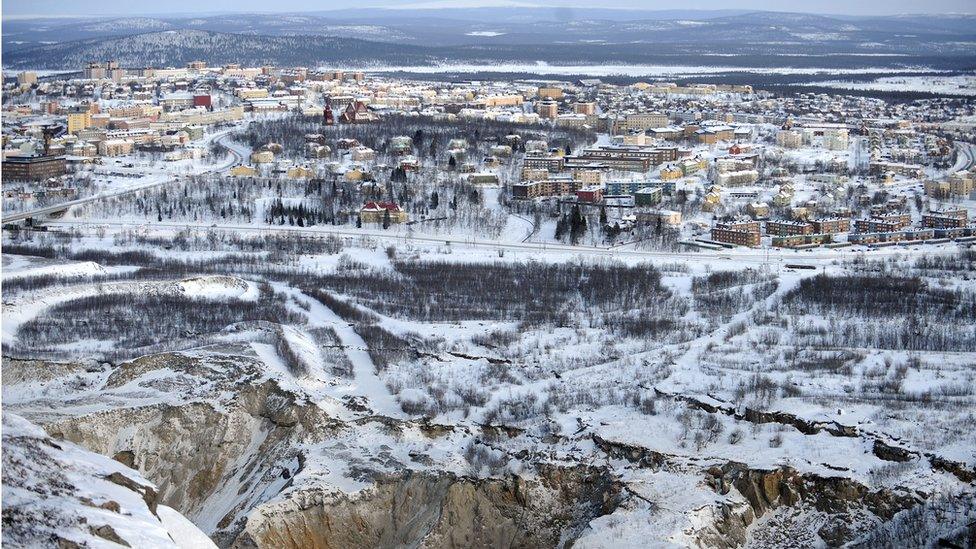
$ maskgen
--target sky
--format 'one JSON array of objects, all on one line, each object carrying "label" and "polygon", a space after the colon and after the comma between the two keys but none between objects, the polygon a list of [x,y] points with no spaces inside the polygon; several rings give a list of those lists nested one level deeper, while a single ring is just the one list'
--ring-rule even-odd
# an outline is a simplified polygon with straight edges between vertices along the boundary
[{"label": "sky", "polygon": [[[357,0],[353,2],[336,0],[276,0],[272,2],[265,0],[168,0],[164,2],[148,2],[144,0],[5,0],[2,5],[4,18],[32,16],[89,16],[198,14],[236,12],[298,12],[361,7],[413,8],[436,7],[470,7],[484,4],[493,5],[502,4],[546,7],[567,6],[582,9],[595,6],[591,0]],[[928,0],[923,3],[916,0],[812,0],[805,2],[774,0],[741,0],[734,2],[722,0],[606,0],[598,7],[658,10],[676,9],[707,10],[736,8],[744,9],[854,15],[884,15],[908,13],[973,13],[976,9],[975,0]]]}]

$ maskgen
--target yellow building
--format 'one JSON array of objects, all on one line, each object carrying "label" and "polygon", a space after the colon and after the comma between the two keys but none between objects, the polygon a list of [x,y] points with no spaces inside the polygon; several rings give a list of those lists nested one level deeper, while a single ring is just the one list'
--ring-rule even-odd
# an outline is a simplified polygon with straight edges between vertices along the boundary
[{"label": "yellow building", "polygon": [[563,89],[556,87],[540,87],[538,90],[538,97],[542,99],[550,98],[548,99],[558,100],[563,98]]},{"label": "yellow building", "polygon": [[360,218],[363,223],[382,223],[389,212],[389,221],[393,224],[406,223],[409,219],[408,214],[400,208],[397,204],[385,202],[368,202],[360,209]]},{"label": "yellow building", "polygon": [[252,177],[258,175],[257,169],[251,166],[240,165],[232,168],[229,172],[231,176],[236,177]]},{"label": "yellow building", "polygon": [[715,210],[721,203],[721,198],[719,193],[713,191],[706,194],[703,201],[702,206],[702,211],[711,212]]},{"label": "yellow building", "polygon": [[257,99],[270,97],[267,89],[259,88],[242,88],[237,90],[238,97],[245,100],[250,99]]},{"label": "yellow building", "polygon": [[87,110],[83,112],[70,112],[67,116],[67,130],[69,134],[76,134],[78,131],[86,129],[92,125],[92,114]]},{"label": "yellow building", "polygon": [[684,176],[684,172],[679,168],[672,166],[667,166],[661,169],[660,179],[666,181],[678,179]]},{"label": "yellow building", "polygon": [[274,155],[271,151],[265,150],[259,150],[253,152],[250,156],[251,162],[256,164],[265,163],[270,163],[274,161]]},{"label": "yellow building", "polygon": [[309,168],[302,166],[294,166],[289,168],[287,172],[287,177],[294,179],[309,179],[314,176],[313,172]]}]

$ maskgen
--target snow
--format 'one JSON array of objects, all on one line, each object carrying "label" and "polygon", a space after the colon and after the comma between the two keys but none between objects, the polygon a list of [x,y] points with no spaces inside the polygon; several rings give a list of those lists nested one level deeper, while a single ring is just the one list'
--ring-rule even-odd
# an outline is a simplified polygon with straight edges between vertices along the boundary
[{"label": "snow", "polygon": [[163,525],[167,530],[172,538],[180,549],[216,549],[216,544],[191,522],[176,510],[164,505],[157,506],[157,513]]},{"label": "snow", "polygon": [[[107,525],[132,547],[178,547],[158,517],[152,513],[139,492],[106,479],[111,474],[122,475],[137,485],[152,489],[152,484],[135,471],[107,457],[90,452],[72,443],[52,440],[44,431],[16,414],[5,412],[3,416],[4,506],[5,515],[15,509],[24,516],[35,517],[31,524],[4,525],[4,542],[9,545],[30,546],[53,535],[89,547],[118,547],[105,538],[94,535],[90,529]],[[110,506],[118,504],[119,511],[114,511]]]},{"label": "snow", "polygon": [[257,285],[235,277],[225,276],[205,276],[186,279],[178,282],[178,286],[187,297],[211,299],[231,299],[256,300],[258,295]]},{"label": "snow", "polygon": [[865,82],[854,82],[839,80],[828,80],[808,83],[802,85],[835,88],[843,90],[867,90],[890,91],[921,92],[970,96],[976,96],[976,75],[932,76],[907,76],[900,76],[884,77]]},{"label": "snow", "polygon": [[[797,75],[822,74],[826,75],[892,72],[888,69],[869,67],[846,69],[836,69],[812,67],[791,67],[759,68],[736,66],[649,65],[604,64],[600,65],[558,65],[541,62],[535,64],[515,63],[481,64],[447,63],[436,65],[384,66],[368,67],[371,73],[383,73],[398,72],[422,74],[498,72],[512,73],[566,75],[581,75],[595,77],[621,75],[633,77],[677,77],[731,72],[738,73],[790,74]],[[898,72],[905,74],[916,72],[931,72],[923,69],[907,69]]]}]

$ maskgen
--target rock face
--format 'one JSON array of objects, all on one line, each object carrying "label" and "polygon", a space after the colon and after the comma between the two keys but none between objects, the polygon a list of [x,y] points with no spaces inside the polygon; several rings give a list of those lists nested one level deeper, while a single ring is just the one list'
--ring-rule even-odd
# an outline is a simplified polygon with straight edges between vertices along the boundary
[{"label": "rock face", "polygon": [[785,531],[791,526],[789,516],[798,519],[805,512],[814,513],[825,518],[825,524],[816,531],[819,541],[830,546],[838,546],[853,540],[878,522],[890,520],[895,514],[921,503],[921,498],[908,492],[887,489],[871,490],[862,484],[846,477],[826,477],[810,474],[803,474],[787,467],[768,470],[751,469],[741,463],[729,463],[719,467],[711,467],[706,474],[705,483],[719,494],[737,493],[745,499],[747,507],[735,501],[725,504],[713,528],[702,532],[703,546],[739,546],[747,541],[747,528],[757,519],[768,515],[782,508],[790,508],[790,513],[781,514],[777,528]]},{"label": "rock face", "polygon": [[119,546],[177,548],[178,544],[164,526],[157,514],[158,495],[153,485],[138,473],[108,458],[88,451],[69,443],[54,440],[41,429],[13,413],[5,412],[3,419],[3,543],[11,547],[60,547],[64,548],[106,546],[109,541]]},{"label": "rock face", "polygon": [[545,466],[532,478],[519,477],[480,479],[459,477],[452,474],[410,473],[378,479],[374,487],[352,496],[311,490],[293,494],[283,501],[261,507],[249,518],[245,534],[237,543],[240,548],[254,544],[260,547],[337,549],[348,547],[390,547],[399,546],[443,548],[496,547],[556,547],[562,540],[573,539],[592,518],[613,512],[620,500],[622,487],[605,470],[581,466],[568,468]]},{"label": "rock face", "polygon": [[[76,397],[71,403],[86,405],[85,413],[45,417],[45,429],[55,438],[71,441],[140,471],[157,485],[159,502],[180,511],[216,539],[229,543],[243,527],[246,511],[282,490],[301,466],[297,446],[302,441],[328,436],[336,425],[316,407],[298,400],[295,395],[281,389],[274,380],[261,380],[246,357],[222,363],[169,353],[149,356],[116,366],[112,371],[95,374],[103,376],[98,392],[104,400],[114,401],[115,406],[103,406],[92,413],[88,399]],[[16,372],[35,365],[31,362],[5,360],[4,371]],[[246,381],[231,391],[222,392],[225,384],[234,383],[234,379]],[[221,394],[231,395],[223,399],[212,397]],[[75,371],[64,366],[58,370]]]},{"label": "rock face", "polygon": [[204,530],[213,532],[216,539],[232,539],[243,525],[243,516],[250,507],[262,501],[265,490],[280,491],[297,471],[301,463],[295,445],[313,430],[320,433],[329,430],[331,423],[314,408],[299,405],[272,382],[246,387],[226,408],[218,409],[208,403],[191,403],[180,406],[160,405],[133,410],[117,409],[49,424],[46,429],[54,436],[75,442],[102,454],[113,456],[142,472],[158,485],[160,501],[180,511]]},{"label": "rock face", "polygon": [[[564,547],[597,539],[607,546],[607,528],[619,533],[660,524],[683,544],[702,547],[780,547],[833,546],[851,542],[903,510],[915,508],[923,496],[895,489],[872,489],[840,473],[834,477],[787,468],[764,468],[667,448],[645,448],[642,438],[627,444],[585,428],[571,434],[516,427],[449,424],[381,416],[337,402],[318,402],[287,378],[270,376],[261,360],[238,349],[225,347],[151,355],[117,365],[52,364],[4,359],[4,405],[43,425],[49,435],[115,459],[99,481],[130,494],[149,517],[164,505],[178,510],[223,548],[279,548],[418,547],[442,549],[476,547]],[[902,453],[895,445],[875,444],[872,454],[894,465],[928,457],[934,466],[963,480],[969,473],[964,464],[938,463],[928,454]],[[800,432],[848,441],[854,437],[827,424],[798,424],[792,416],[742,416],[751,425],[783,421]],[[90,520],[79,535],[138,546],[123,523]],[[740,412],[675,396],[676,405],[726,417]],[[124,513],[129,503],[113,500],[91,502],[103,513]],[[4,509],[4,520],[25,522],[21,511]],[[671,534],[647,533],[656,542]]]}]

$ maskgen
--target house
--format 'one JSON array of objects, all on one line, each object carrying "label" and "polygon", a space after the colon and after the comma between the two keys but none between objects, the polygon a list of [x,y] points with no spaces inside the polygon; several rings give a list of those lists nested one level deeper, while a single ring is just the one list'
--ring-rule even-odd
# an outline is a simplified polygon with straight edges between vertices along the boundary
[{"label": "house", "polygon": [[401,209],[399,205],[391,202],[375,202],[371,201],[364,204],[360,211],[360,219],[362,223],[383,223],[385,219],[389,218],[389,223],[394,224],[404,223],[408,221],[409,217],[407,213]]},{"label": "house", "polygon": [[770,209],[767,203],[763,202],[751,202],[746,207],[746,212],[754,219],[760,219],[768,217]]},{"label": "house", "polygon": [[376,155],[375,151],[370,148],[361,146],[351,149],[350,154],[351,160],[361,162],[371,161],[375,159]]},{"label": "house", "polygon": [[680,212],[671,210],[652,210],[648,211],[639,211],[634,214],[637,222],[653,226],[676,227],[680,226],[682,217]]},{"label": "house", "polygon": [[369,110],[363,101],[358,100],[349,104],[340,116],[339,120],[343,123],[351,124],[368,123],[377,121],[379,119],[377,115]]},{"label": "house", "polygon": [[253,152],[250,156],[251,162],[255,164],[270,163],[274,161],[274,154],[269,150],[258,150]]},{"label": "house", "polygon": [[475,185],[496,186],[500,184],[500,182],[497,174],[490,172],[480,172],[476,173],[472,173],[467,176],[468,183]]}]

